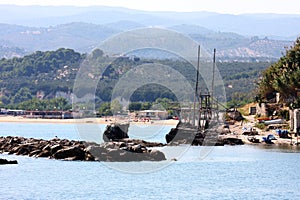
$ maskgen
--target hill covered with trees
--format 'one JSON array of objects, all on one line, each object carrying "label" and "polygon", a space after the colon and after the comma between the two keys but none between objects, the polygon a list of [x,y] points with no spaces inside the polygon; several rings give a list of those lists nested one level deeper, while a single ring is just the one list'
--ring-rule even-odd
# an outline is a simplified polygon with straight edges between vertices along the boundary
[{"label": "hill covered with trees", "polygon": [[[94,67],[87,76],[92,79],[98,82],[97,89],[95,95],[100,98],[96,100],[97,106],[104,102],[110,102],[111,98],[112,92],[119,79],[123,76],[130,70],[142,64],[159,63],[163,65],[170,66],[185,77],[194,89],[196,71],[192,65],[183,60],[163,59],[159,60],[155,59],[145,59],[139,58],[133,59],[129,57],[108,57],[99,49],[94,50],[90,55],[78,53],[71,49],[61,48],[55,51],[38,51],[32,54],[22,57],[9,59],[3,58],[0,61],[0,103],[1,107],[7,107],[22,108],[26,107],[30,108],[29,103],[38,105],[37,100],[50,100],[54,98],[58,98],[67,99],[70,105],[74,84],[78,71],[83,61],[89,58],[94,59]],[[255,94],[250,92],[255,88],[255,82],[261,71],[271,64],[267,62],[254,62],[250,63],[244,62],[221,62],[216,64],[223,78],[227,95],[227,99],[233,105],[244,103],[252,99]],[[162,99],[165,98],[176,101],[176,98],[170,89],[158,84],[151,84],[138,88],[131,97],[130,102],[155,102],[158,98]],[[41,105],[48,103],[44,101]],[[63,105],[66,108],[70,106]],[[61,103],[66,104],[66,102]]]}]

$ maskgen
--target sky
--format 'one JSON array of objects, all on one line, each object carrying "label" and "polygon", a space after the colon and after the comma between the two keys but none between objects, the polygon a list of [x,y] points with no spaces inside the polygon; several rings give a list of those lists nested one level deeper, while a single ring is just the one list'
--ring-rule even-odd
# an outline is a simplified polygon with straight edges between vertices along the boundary
[{"label": "sky", "polygon": [[221,13],[234,14],[257,13],[265,13],[288,14],[300,14],[300,0],[0,0],[0,4],[30,5],[52,5],[57,6],[62,5],[85,6],[99,5],[108,6],[113,6],[122,7],[140,10],[151,11],[176,11],[181,12],[204,11],[208,11]]}]

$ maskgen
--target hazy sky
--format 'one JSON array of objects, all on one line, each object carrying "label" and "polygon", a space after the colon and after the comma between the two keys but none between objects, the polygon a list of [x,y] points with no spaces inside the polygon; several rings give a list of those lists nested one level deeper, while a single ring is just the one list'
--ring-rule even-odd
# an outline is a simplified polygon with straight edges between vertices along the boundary
[{"label": "hazy sky", "polygon": [[155,11],[212,11],[222,13],[238,14],[245,13],[273,13],[296,14],[300,14],[300,0],[0,0],[0,4],[34,5],[65,5],[84,6],[97,5],[116,6],[129,8],[142,10]]}]

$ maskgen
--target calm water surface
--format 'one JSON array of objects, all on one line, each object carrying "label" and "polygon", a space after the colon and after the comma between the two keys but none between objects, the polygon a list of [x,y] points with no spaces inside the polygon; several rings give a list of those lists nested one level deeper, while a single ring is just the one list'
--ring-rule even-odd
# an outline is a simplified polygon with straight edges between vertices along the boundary
[{"label": "calm water surface", "polygon": [[[273,149],[263,149],[256,147],[255,146],[235,146],[213,147],[205,158],[199,158],[204,147],[189,147],[177,162],[168,163],[169,161],[155,163],[151,162],[108,163],[96,162],[72,162],[46,159],[42,158],[37,159],[23,156],[0,154],[1,158],[18,159],[19,165],[8,165],[0,166],[0,199],[121,199],[225,199],[300,199],[300,175],[299,171],[300,161],[300,154],[296,151]],[[71,139],[82,139],[81,134],[74,125],[50,124],[30,124],[0,123],[1,130],[0,135],[13,135],[7,132],[13,130],[14,134],[26,137],[32,137],[50,139],[56,136]],[[132,127],[130,131],[131,136],[140,136],[142,129],[145,133],[145,138],[164,141],[164,135],[170,127],[157,127],[151,131],[144,129],[146,127]],[[151,173],[142,173],[141,169],[154,167]],[[174,147],[171,151],[175,151],[183,147]],[[170,159],[170,152],[166,152],[168,159]],[[163,168],[155,168],[161,164]],[[124,169],[132,169],[129,173]],[[140,173],[134,173],[135,169]]]}]

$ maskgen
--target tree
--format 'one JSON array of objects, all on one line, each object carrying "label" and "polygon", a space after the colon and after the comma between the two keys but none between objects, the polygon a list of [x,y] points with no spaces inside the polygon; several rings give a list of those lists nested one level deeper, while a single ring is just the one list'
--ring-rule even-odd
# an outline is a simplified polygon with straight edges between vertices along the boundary
[{"label": "tree", "polygon": [[139,102],[130,102],[128,107],[129,111],[137,111],[141,110],[142,104]]},{"label": "tree", "polygon": [[21,88],[17,93],[16,93],[12,99],[12,103],[16,104],[18,103],[32,99],[32,96],[30,90],[26,87]]},{"label": "tree", "polygon": [[275,63],[268,68],[263,72],[262,77],[258,84],[258,92],[262,97],[266,97],[270,93],[279,92],[285,100],[292,99],[294,102],[297,98],[297,91],[300,87],[300,80],[299,82],[300,76],[300,38],[298,38],[292,47],[286,51],[286,55],[280,58],[278,62]]},{"label": "tree", "polygon": [[92,58],[95,59],[96,59],[103,56],[104,54],[104,52],[100,49],[96,49],[92,51]]},{"label": "tree", "polygon": [[112,115],[111,106],[110,102],[105,102],[101,104],[99,110],[99,114],[105,116],[110,116]]},{"label": "tree", "polygon": [[122,106],[118,100],[116,99],[112,101],[111,104],[111,110],[113,114],[115,114],[122,111]]}]

